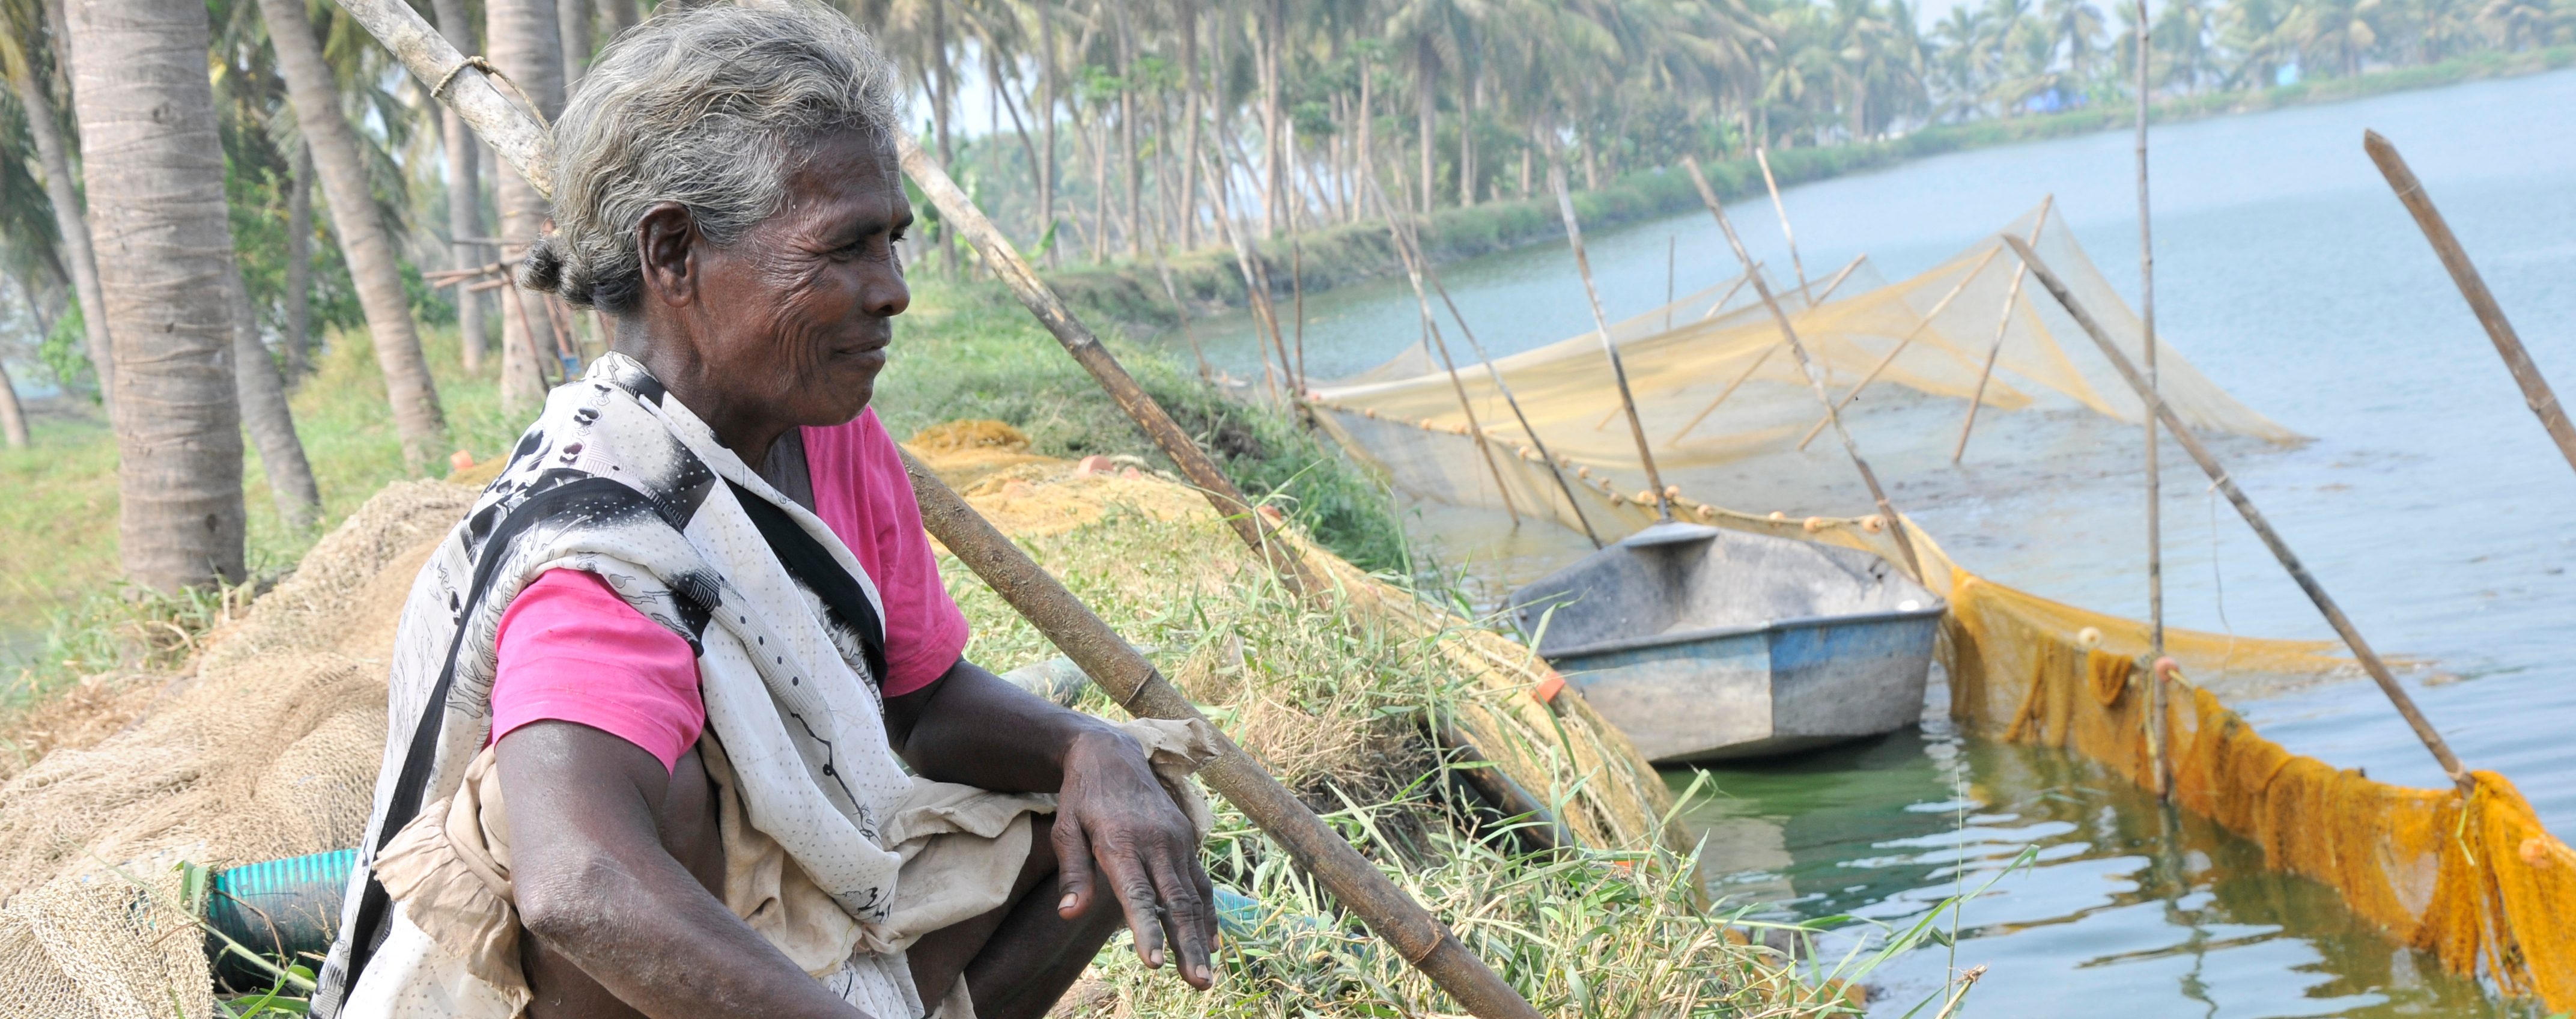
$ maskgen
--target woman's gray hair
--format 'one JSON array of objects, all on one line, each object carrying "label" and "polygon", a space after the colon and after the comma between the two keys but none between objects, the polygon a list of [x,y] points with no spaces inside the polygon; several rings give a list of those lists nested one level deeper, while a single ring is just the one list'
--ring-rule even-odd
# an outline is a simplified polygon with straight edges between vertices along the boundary
[{"label": "woman's gray hair", "polygon": [[647,210],[662,201],[686,205],[703,237],[722,247],[778,210],[800,146],[818,134],[854,128],[892,135],[899,130],[897,77],[893,63],[847,17],[806,0],[748,0],[684,8],[676,4],[615,40],[586,71],[553,131],[557,157],[552,206],[553,230],[530,249],[520,275],[523,285],[615,313],[630,311],[642,295],[637,229]]}]

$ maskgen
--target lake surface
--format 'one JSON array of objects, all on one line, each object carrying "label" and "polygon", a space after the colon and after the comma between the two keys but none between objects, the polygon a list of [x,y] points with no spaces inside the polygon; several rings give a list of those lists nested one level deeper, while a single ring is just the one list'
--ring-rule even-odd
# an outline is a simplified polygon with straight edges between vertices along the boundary
[{"label": "lake surface", "polygon": [[[2313,440],[2291,448],[2222,440],[2220,457],[2378,649],[2426,661],[2409,685],[2464,761],[2512,777],[2556,832],[2576,832],[2576,629],[2566,625],[2576,593],[2576,475],[2550,444],[2426,243],[2360,148],[2365,127],[2390,136],[2427,185],[2546,373],[2576,387],[2576,73],[2559,73],[2160,127],[2152,137],[2159,333],[2237,398]],[[1721,795],[1699,813],[1720,887],[1785,916],[1855,915],[1901,923],[2033,848],[2039,858],[1967,907],[1955,964],[1993,967],[1970,1001],[1980,1015],[2479,1015],[2515,1010],[2375,935],[2321,885],[2264,871],[2254,848],[2189,817],[2169,817],[2126,783],[2065,755],[1959,737],[1936,714],[1922,731],[1783,763],[1710,772]],[[1989,411],[1965,468],[1946,463],[1957,406],[1891,399],[1854,417],[1853,430],[1903,506],[1971,570],[2084,607],[2143,617],[2144,516],[2137,429],[2084,414]],[[2053,193],[2064,221],[2133,304],[2138,282],[2131,137],[2118,132],[1938,157],[1786,192],[1808,276],[1820,279],[1864,252],[1886,279],[1903,279],[1970,245]],[[2177,448],[2167,446],[2164,514],[2168,617],[2173,625],[2275,638],[2332,634]],[[2347,681],[2237,705],[2269,736],[2299,751],[2400,783],[2439,786],[2439,770],[2371,685]],[[1497,355],[1575,336],[1592,327],[1570,259],[1560,243],[1445,267],[1449,288]],[[1664,302],[1669,242],[1682,292],[1732,276],[1733,262],[1704,212],[1587,237],[1608,313],[1621,318]],[[1400,278],[1309,296],[1305,356],[1319,379],[1380,363],[1417,337],[1416,309]],[[1573,559],[1588,548],[1571,533],[1508,528],[1496,514],[1423,506],[1413,530],[1493,591]],[[1868,500],[1830,441],[1753,461],[1725,477],[1736,509],[1866,513]],[[1940,985],[1951,953],[1936,946],[1877,973],[1895,1015]],[[1768,201],[1733,205],[1729,214],[1777,278],[1791,263]],[[1239,315],[1197,328],[1212,358],[1241,377],[1259,372],[1250,332]]]}]

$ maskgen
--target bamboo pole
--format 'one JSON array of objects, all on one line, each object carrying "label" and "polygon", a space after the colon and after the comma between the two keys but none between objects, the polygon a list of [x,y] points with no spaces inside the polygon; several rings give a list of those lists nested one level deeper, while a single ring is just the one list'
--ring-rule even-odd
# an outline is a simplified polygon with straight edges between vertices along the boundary
[{"label": "bamboo pole", "polygon": [[1773,204],[1792,258],[1794,270],[1802,298],[1810,308],[1815,304],[1794,238],[1794,234],[1776,180],[1768,163],[1766,149],[1758,146],[1754,149],[1758,165],[1762,173],[1770,199]]},{"label": "bamboo pole", "polygon": [[2571,467],[2576,467],[2576,430],[2480,274],[2424,188],[2392,144],[2374,131],[2365,131],[2364,147],[2418,224],[2493,343],[2524,396],[2525,404],[2538,418]]},{"label": "bamboo pole", "polygon": [[[1982,397],[1988,386],[2026,277],[2028,264],[2017,265],[2001,309],[1994,339],[1982,363],[1976,384],[1972,391],[1961,431],[1955,445],[1952,460],[1954,464],[1960,463],[1982,405]],[[2034,244],[2045,223],[2045,216],[2033,226],[2032,237]]]},{"label": "bamboo pole", "polygon": [[[1262,269],[1258,256],[1232,218],[1229,201],[1225,196],[1225,178],[1214,175],[1214,166],[1209,166],[1208,171],[1211,178],[1218,186],[1212,189],[1221,230],[1235,253],[1239,274],[1247,287],[1247,303],[1253,316],[1256,346],[1261,352],[1266,377],[1273,380],[1273,395],[1277,396],[1276,379],[1287,374],[1283,345],[1276,375],[1272,374],[1271,346],[1277,343],[1279,333],[1275,306],[1271,303],[1266,272]],[[1265,331],[1271,343],[1264,343]],[[1203,152],[1200,157],[1204,166],[1206,158]]]},{"label": "bamboo pole", "polygon": [[[1202,781],[1244,812],[1394,949],[1477,1016],[1535,1019],[1539,1014],[1441,924],[1328,827],[1239,746],[1219,732],[1220,756],[1197,774]],[[1138,717],[1204,720],[1204,715],[1146,659],[1059,582],[909,454],[903,454],[926,529],[1046,636],[1123,708]]]},{"label": "bamboo pole", "polygon": [[1657,468],[1632,395],[1622,360],[1615,344],[1592,277],[1577,218],[1561,167],[1551,161],[1550,181],[1554,188],[1571,249],[1603,348],[1612,370],[1619,399],[1627,417],[1640,460],[1654,495],[1659,518],[1669,521],[1673,519],[1670,496]]},{"label": "bamboo pole", "polygon": [[[1437,270],[1422,248],[1409,220],[1390,212],[1387,218],[1409,272],[1417,266],[1442,301],[1533,448],[1547,468],[1586,537],[1597,550],[1605,544],[1588,520],[1561,465],[1526,415],[1509,385],[1440,281]],[[1368,192],[1382,208],[1392,210],[1373,171],[1362,176]]]},{"label": "bamboo pole", "polygon": [[1424,341],[1437,355],[1452,385],[1471,437],[1497,486],[1497,492],[1516,529],[1522,520],[1506,480],[1440,331],[1423,284],[1422,274],[1414,256],[1407,248],[1402,229],[1396,225],[1396,217],[1388,216],[1388,226],[1394,245],[1403,262],[1418,306]]},{"label": "bamboo pole", "polygon": [[[1228,739],[1224,754],[1200,776],[1281,844],[1323,885],[1411,963],[1473,1014],[1490,1019],[1538,1019],[1539,1013],[1499,976]],[[1308,595],[1323,590],[1301,556],[1268,534],[1235,487],[1098,343],[946,174],[907,135],[895,135],[905,170],[941,210],[945,221],[957,225],[1031,311],[1166,451],[1292,590]],[[1130,711],[1146,717],[1204,717],[1106,624],[949,489],[906,456],[925,527]],[[480,77],[415,11],[395,0],[340,0],[343,8],[380,40],[404,40],[392,49],[417,77],[465,72]],[[496,150],[543,192],[551,188],[551,139],[530,121],[485,132],[482,122],[467,118]]]},{"label": "bamboo pole", "polygon": [[2450,778],[2466,790],[2472,782],[2467,770],[2347,617],[2224,468],[2167,404],[2136,366],[2114,344],[2107,333],[2027,244],[2013,236],[2005,239],[2042,285],[2078,324],[2188,454],[2230,502],[2355,655]]},{"label": "bamboo pole", "polygon": [[[2170,781],[2164,705],[2165,699],[2162,663],[2166,650],[2161,549],[2161,483],[2157,419],[2150,413],[2143,424],[2150,646],[2149,657],[2149,747],[2152,792],[2160,799],[2169,797]],[[2137,80],[2135,142],[2145,376],[2150,390],[2160,392],[2155,306],[2148,153],[2149,71],[2151,61],[2147,0],[2137,0]]]},{"label": "bamboo pole", "polygon": [[[1962,293],[2004,249],[1999,242],[1985,254],[1933,307],[1919,319],[1918,323],[1871,368],[1835,405],[1838,409],[1850,406],[1865,388],[1881,374]],[[1803,451],[1830,423],[1821,416],[1799,441],[1796,448]],[[2051,195],[2044,199],[2033,233],[2034,238],[2049,213],[2053,199]]]},{"label": "bamboo pole", "polygon": [[1925,576],[1903,517],[1897,512],[1836,410],[1820,367],[1814,363],[1745,247],[1733,229],[1694,156],[1684,156],[1683,163],[1737,258],[1752,277],[1752,285],[1774,318],[1819,403],[1824,406],[1835,431],[1870,494],[1903,559],[1903,564],[1917,579]]},{"label": "bamboo pole", "polygon": [[1719,310],[1738,292],[1746,285],[1750,278],[1749,274],[1739,276],[1703,314],[1698,321],[1704,322],[1714,318]]},{"label": "bamboo pole", "polygon": [[[1677,442],[1713,412],[1734,392],[1750,378],[1780,346],[1776,343],[1763,351],[1750,366],[1689,420],[1683,427],[1675,432],[1669,441]],[[1868,257],[1864,254],[1853,259],[1827,281],[1825,287],[1814,295],[1814,300],[1821,301],[1827,299]],[[1703,321],[1713,317],[1718,308],[1739,288],[1752,279],[1749,271],[1703,317]],[[1598,430],[1609,420],[1606,415],[1594,428]]]},{"label": "bamboo pole", "polygon": [[1306,322],[1302,282],[1302,242],[1292,215],[1291,224],[1292,260],[1292,289],[1294,305],[1295,369],[1296,390],[1301,401],[1308,390],[1305,355],[1304,335]]}]

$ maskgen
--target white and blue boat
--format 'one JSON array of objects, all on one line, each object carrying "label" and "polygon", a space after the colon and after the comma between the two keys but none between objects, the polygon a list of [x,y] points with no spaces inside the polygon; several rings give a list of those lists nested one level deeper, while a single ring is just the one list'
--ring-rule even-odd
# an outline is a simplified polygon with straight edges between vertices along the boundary
[{"label": "white and blue boat", "polygon": [[1651,762],[1677,764],[1774,756],[1892,732],[1918,722],[1944,603],[1888,561],[1865,551],[1667,520],[1639,532],[1513,593],[1508,610],[1539,653]]}]

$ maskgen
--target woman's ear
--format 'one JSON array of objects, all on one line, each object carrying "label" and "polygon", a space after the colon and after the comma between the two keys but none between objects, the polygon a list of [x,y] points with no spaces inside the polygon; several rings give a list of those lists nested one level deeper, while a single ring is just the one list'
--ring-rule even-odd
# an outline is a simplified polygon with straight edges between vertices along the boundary
[{"label": "woman's ear", "polygon": [[695,229],[694,218],[683,204],[663,201],[649,208],[637,226],[639,266],[644,286],[644,299],[672,306],[684,306],[694,302],[697,279],[696,249],[702,238]]}]

